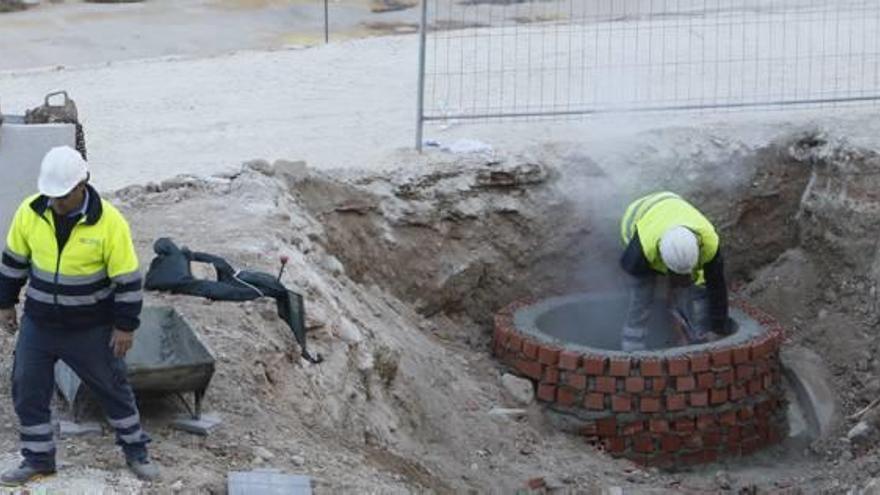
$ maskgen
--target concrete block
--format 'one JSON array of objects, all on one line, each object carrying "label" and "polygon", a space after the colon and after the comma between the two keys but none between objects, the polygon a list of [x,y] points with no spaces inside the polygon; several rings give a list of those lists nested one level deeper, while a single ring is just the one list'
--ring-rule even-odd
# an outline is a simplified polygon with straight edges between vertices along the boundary
[{"label": "concrete block", "polygon": [[793,388],[807,423],[808,435],[812,438],[822,438],[831,433],[835,426],[841,419],[839,407],[831,383],[831,376],[820,356],[806,348],[795,346],[790,346],[783,349],[781,353],[781,360],[786,377]]},{"label": "concrete block", "polygon": [[103,428],[98,422],[85,422],[79,423],[71,421],[61,420],[58,424],[59,436],[62,438],[94,435],[98,436],[103,434]]},{"label": "concrete block", "polygon": [[0,124],[0,198],[0,239],[5,240],[9,224],[19,204],[28,196],[37,192],[37,180],[40,164],[45,153],[52,147],[66,145],[74,147],[76,131],[74,124],[51,124],[27,125],[17,123],[13,116]]},{"label": "concrete block", "polygon": [[312,495],[311,478],[306,476],[284,474],[276,470],[256,470],[248,472],[230,472],[228,478],[228,495]]},{"label": "concrete block", "polygon": [[173,421],[172,426],[180,430],[199,435],[206,436],[212,431],[221,425],[222,421],[217,414],[209,413],[201,415],[200,419],[193,419],[190,415],[183,416],[179,416]]}]

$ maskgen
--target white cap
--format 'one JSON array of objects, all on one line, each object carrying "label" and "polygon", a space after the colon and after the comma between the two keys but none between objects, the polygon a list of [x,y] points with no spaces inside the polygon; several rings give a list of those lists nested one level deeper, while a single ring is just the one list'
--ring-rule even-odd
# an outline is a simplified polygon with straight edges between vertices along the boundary
[{"label": "white cap", "polygon": [[41,194],[50,197],[60,197],[66,195],[77,185],[88,178],[87,162],[81,157],[80,153],[68,146],[53,147],[43,158],[38,183],[38,189]]},{"label": "white cap", "polygon": [[667,230],[662,236],[659,244],[660,256],[667,268],[671,271],[678,274],[689,274],[693,271],[697,264],[699,256],[699,247],[697,238],[695,234],[687,228],[680,226],[676,226]]}]

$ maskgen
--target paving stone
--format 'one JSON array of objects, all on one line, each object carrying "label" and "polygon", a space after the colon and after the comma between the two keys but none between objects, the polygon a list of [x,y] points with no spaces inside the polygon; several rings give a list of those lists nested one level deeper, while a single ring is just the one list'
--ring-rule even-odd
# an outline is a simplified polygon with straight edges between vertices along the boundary
[{"label": "paving stone", "polygon": [[230,472],[228,476],[228,495],[312,495],[311,478],[307,476],[285,474],[275,470],[257,470],[246,472]]},{"label": "paving stone", "polygon": [[172,426],[178,429],[195,434],[205,436],[222,424],[222,421],[218,415],[210,413],[200,415],[202,416],[198,419],[194,419],[189,416],[179,416],[173,421]]}]

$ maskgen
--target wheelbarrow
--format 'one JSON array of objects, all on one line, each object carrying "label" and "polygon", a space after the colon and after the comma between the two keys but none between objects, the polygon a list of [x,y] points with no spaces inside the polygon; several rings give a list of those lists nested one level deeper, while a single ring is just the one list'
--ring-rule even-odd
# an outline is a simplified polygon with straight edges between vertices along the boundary
[{"label": "wheelbarrow", "polygon": [[[146,394],[155,395],[172,395],[178,397],[193,419],[200,419],[202,402],[215,369],[215,358],[184,319],[172,307],[147,307],[142,311],[140,328],[136,331],[133,346],[126,356],[127,377],[136,395]],[[87,403],[88,392],[77,375],[60,360],[55,367],[56,385],[62,396],[70,406],[76,420]],[[186,401],[185,394],[193,394],[193,406]]]}]

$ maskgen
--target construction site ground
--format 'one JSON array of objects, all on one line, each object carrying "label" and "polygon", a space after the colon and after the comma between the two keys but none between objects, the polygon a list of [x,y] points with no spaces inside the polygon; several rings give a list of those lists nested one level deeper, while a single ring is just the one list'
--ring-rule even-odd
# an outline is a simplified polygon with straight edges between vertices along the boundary
[{"label": "construction site ground", "polygon": [[[222,255],[241,268],[275,271],[282,254],[291,260],[282,280],[306,297],[310,345],[327,359],[319,365],[306,363],[271,301],[233,303],[148,293],[147,305],[174,305],[216,354],[218,367],[204,406],[224,419],[222,428],[203,438],[170,428],[181,406],[173,400],[142,402],[144,424],[154,438],[152,453],[165,470],[162,482],[147,486],[129,476],[109,434],[60,441],[60,475],[39,485],[49,490],[118,493],[225,493],[226,472],[268,467],[312,477],[317,493],[513,493],[540,477],[548,491],[594,493],[707,493],[746,490],[761,493],[845,493],[865,487],[880,471],[877,432],[857,444],[844,439],[855,421],[842,421],[827,438],[809,445],[784,444],[753,457],[670,474],[611,459],[577,437],[556,431],[535,403],[522,416],[492,414],[493,408],[518,407],[501,384],[502,369],[489,353],[492,313],[512,300],[564,290],[622,290],[625,279],[617,268],[619,215],[628,200],[661,187],[678,191],[706,210],[722,233],[731,283],[750,301],[777,317],[790,330],[788,345],[801,345],[820,353],[830,370],[844,417],[880,397],[877,285],[880,274],[876,231],[880,223],[880,128],[871,108],[831,114],[820,110],[704,116],[605,117],[564,123],[528,122],[430,129],[442,142],[464,137],[490,142],[495,151],[472,154],[410,151],[414,111],[414,91],[416,38],[408,35],[346,41],[309,49],[242,45],[259,50],[223,54],[195,52],[168,59],[161,50],[106,64],[101,52],[73,67],[6,67],[0,74],[0,102],[5,113],[20,113],[52,89],[67,89],[79,104],[87,134],[96,186],[127,214],[144,268],[152,257],[152,242],[163,235],[194,249]],[[7,387],[0,390],[0,453],[3,468],[16,462],[16,422]],[[0,339],[0,369],[8,380],[13,339]],[[412,74],[393,68],[413,62]],[[274,2],[247,2],[254,10]],[[12,47],[1,44],[0,61]]]}]

